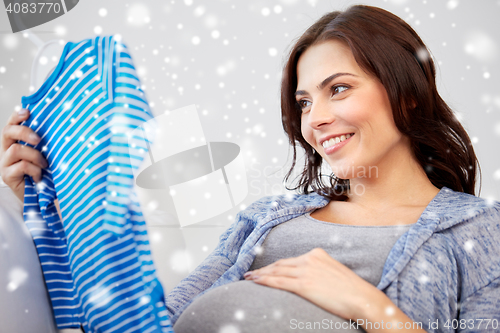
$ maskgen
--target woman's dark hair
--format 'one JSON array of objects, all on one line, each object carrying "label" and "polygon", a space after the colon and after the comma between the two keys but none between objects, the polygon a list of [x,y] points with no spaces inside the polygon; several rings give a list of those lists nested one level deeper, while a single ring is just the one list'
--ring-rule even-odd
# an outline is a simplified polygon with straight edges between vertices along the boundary
[{"label": "woman's dark hair", "polygon": [[340,40],[349,46],[357,63],[365,72],[374,76],[382,83],[386,90],[390,101],[395,123],[399,131],[410,139],[411,149],[433,185],[439,188],[445,186],[456,191],[475,194],[476,170],[479,166],[470,138],[449,107],[438,94],[435,81],[435,66],[426,47],[415,31],[405,22],[394,14],[376,7],[357,5],[349,8],[345,12],[337,11],[326,14],[310,27],[297,41],[291,50],[283,72],[281,90],[282,123],[293,149],[293,159],[291,168],[285,176],[285,183],[289,180],[296,162],[297,154],[295,145],[297,141],[306,153],[304,170],[296,187],[286,189],[297,190],[306,194],[313,191],[332,200],[346,200],[349,180],[330,175],[329,186],[323,183],[321,172],[322,157],[306,142],[301,133],[301,113],[295,98],[297,86],[297,64],[300,57],[310,46],[331,40]]}]

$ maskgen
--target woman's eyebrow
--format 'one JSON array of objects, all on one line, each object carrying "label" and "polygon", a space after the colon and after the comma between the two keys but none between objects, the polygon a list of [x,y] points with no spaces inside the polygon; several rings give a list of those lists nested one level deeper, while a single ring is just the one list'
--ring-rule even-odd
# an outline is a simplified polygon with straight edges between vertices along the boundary
[{"label": "woman's eyebrow", "polygon": [[[336,73],[331,75],[325,79],[317,86],[318,90],[322,90],[327,84],[338,77],[343,76],[349,76],[358,77],[358,76],[351,73],[346,73],[342,72],[340,73]],[[299,90],[295,92],[295,96],[300,95],[307,95],[307,91],[303,90]]]}]

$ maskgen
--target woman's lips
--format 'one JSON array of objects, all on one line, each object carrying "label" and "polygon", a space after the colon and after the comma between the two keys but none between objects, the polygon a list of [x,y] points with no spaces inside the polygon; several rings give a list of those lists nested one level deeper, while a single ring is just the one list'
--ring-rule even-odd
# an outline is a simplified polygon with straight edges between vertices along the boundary
[{"label": "woman's lips", "polygon": [[343,141],[335,144],[334,145],[327,148],[324,148],[324,152],[328,155],[333,153],[337,151],[348,143],[354,135],[355,134],[351,134],[351,136]]}]

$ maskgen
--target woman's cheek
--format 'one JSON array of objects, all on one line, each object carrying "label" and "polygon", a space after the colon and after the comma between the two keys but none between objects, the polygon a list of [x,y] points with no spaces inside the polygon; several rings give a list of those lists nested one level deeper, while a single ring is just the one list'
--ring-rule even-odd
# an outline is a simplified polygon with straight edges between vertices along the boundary
[{"label": "woman's cheek", "polygon": [[305,122],[306,120],[304,116],[302,119],[301,132],[303,137],[308,144],[314,148],[314,145],[311,143],[314,143],[312,129],[308,128],[306,124],[305,126]]}]

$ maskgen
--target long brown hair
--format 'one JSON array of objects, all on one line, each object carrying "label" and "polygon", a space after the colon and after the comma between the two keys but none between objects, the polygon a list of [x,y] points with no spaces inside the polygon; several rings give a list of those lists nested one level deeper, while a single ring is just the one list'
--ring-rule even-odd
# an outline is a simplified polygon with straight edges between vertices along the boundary
[{"label": "long brown hair", "polygon": [[376,7],[357,5],[349,8],[345,11],[334,11],[323,16],[300,37],[290,51],[282,76],[281,98],[282,123],[293,150],[293,159],[291,168],[285,176],[285,183],[289,180],[297,160],[296,142],[305,150],[306,155],[304,168],[297,185],[291,189],[307,194],[313,191],[332,200],[346,200],[349,181],[330,174],[329,186],[323,183],[321,171],[322,157],[306,142],[301,133],[301,114],[294,95],[297,87],[297,64],[300,57],[306,49],[313,45],[330,40],[341,40],[349,46],[358,65],[366,72],[378,78],[385,88],[390,101],[395,123],[399,131],[410,139],[411,149],[433,185],[439,188],[445,186],[456,191],[475,194],[476,171],[479,166],[470,138],[449,107],[439,95],[435,81],[435,66],[425,45],[415,31],[405,22],[394,14]]}]

